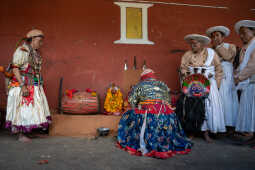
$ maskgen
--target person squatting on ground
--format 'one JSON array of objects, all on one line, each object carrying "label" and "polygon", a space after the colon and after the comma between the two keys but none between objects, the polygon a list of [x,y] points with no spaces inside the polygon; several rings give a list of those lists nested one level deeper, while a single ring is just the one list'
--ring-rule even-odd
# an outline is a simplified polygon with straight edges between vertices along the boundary
[{"label": "person squatting on ground", "polygon": [[169,89],[166,84],[156,79],[156,77],[153,70],[149,69],[145,69],[141,75],[141,81],[133,87],[128,97],[129,102],[133,108],[124,113],[119,123],[118,130],[117,143],[118,147],[134,155],[140,155],[165,159],[172,156],[177,153],[185,154],[191,151],[191,143],[186,136],[176,115],[171,105],[169,93]]}]

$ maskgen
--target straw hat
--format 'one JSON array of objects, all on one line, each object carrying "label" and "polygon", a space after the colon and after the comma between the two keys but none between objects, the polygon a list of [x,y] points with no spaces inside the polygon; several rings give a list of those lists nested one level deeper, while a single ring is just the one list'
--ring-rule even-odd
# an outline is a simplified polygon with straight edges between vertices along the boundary
[{"label": "straw hat", "polygon": [[237,22],[234,27],[236,32],[237,32],[238,35],[239,33],[239,31],[241,27],[246,27],[255,28],[255,21],[253,20],[241,20]]},{"label": "straw hat", "polygon": [[230,31],[227,27],[223,26],[213,26],[215,27],[210,27],[209,30],[208,28],[206,32],[207,36],[211,37],[211,34],[214,32],[219,32],[223,33],[225,37],[229,36],[230,32]]},{"label": "straw hat", "polygon": [[211,41],[212,40],[208,37],[203,35],[197,34],[189,34],[185,36],[184,39],[187,43],[190,43],[191,40],[196,40],[205,45],[209,44]]}]

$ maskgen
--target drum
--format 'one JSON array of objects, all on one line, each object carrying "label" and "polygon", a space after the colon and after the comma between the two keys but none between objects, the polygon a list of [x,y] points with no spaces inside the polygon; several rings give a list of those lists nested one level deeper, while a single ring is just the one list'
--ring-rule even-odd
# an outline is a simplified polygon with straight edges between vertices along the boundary
[{"label": "drum", "polygon": [[72,97],[65,95],[64,96],[62,99],[62,111],[66,113],[75,114],[84,114],[99,113],[100,108],[99,101],[99,97],[97,94],[96,96],[92,96],[92,94],[87,92],[77,92],[73,94]]}]

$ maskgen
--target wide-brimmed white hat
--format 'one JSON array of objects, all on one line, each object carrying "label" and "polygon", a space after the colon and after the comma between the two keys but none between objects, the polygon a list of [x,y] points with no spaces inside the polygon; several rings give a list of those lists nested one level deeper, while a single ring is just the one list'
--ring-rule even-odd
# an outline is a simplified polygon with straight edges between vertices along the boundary
[{"label": "wide-brimmed white hat", "polygon": [[185,36],[184,39],[187,43],[190,43],[191,40],[196,40],[200,42],[205,45],[209,44],[211,41],[212,40],[208,37],[203,35],[197,34],[189,34]]},{"label": "wide-brimmed white hat", "polygon": [[230,32],[230,31],[227,27],[223,26],[213,26],[215,27],[211,27],[206,30],[206,34],[210,37],[212,36],[210,35],[214,32],[219,32],[223,33],[225,37],[229,36]]},{"label": "wide-brimmed white hat", "polygon": [[239,33],[239,31],[241,27],[246,27],[255,28],[255,21],[253,20],[241,20],[237,22],[234,27],[236,32],[237,32],[238,35]]}]

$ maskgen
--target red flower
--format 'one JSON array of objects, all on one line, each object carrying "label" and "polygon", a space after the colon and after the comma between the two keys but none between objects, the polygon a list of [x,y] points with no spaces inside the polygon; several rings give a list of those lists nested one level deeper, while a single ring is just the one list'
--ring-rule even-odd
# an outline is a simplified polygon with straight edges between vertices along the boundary
[{"label": "red flower", "polygon": [[66,94],[71,100],[72,98],[74,93],[79,91],[75,89],[69,89],[71,90],[66,90]]},{"label": "red flower", "polygon": [[87,88],[86,91],[87,92],[89,93],[96,92],[96,91],[89,88]]}]

